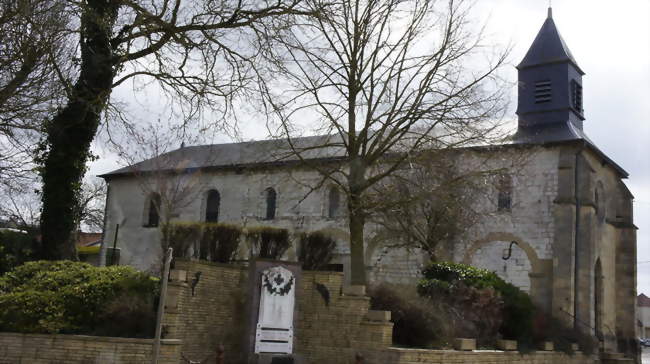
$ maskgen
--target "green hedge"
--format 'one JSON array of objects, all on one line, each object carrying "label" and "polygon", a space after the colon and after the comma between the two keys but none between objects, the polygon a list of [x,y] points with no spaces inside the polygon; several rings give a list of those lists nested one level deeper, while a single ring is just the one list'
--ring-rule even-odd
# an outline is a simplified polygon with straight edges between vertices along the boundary
[{"label": "green hedge", "polygon": [[255,254],[261,258],[270,259],[281,259],[285,252],[291,247],[291,243],[288,230],[283,228],[278,228],[263,226],[251,227],[246,230],[246,237],[254,248]]},{"label": "green hedge", "polygon": [[333,257],[334,251],[336,247],[336,241],[325,233],[318,231],[301,234],[299,240],[299,250],[298,259],[302,264],[302,268],[305,270],[320,270],[325,268],[329,264]]},{"label": "green hedge", "polygon": [[511,284],[506,282],[493,272],[463,264],[448,262],[434,263],[429,264],[423,271],[423,278],[418,285],[418,293],[423,296],[431,296],[442,290],[450,290],[461,284],[479,289],[492,288],[500,295],[503,301],[503,322],[499,331],[504,338],[520,340],[523,344],[532,341],[533,335],[533,321],[535,314],[535,308],[528,294]]},{"label": "green hedge", "polygon": [[155,325],[155,310],[158,297],[158,280],[127,266],[95,267],[85,263],[68,261],[34,261],[20,266],[0,277],[0,331],[8,331],[30,333],[60,333],[136,337],[152,337]]},{"label": "green hedge", "polygon": [[30,234],[22,232],[6,230],[4,231],[0,231],[0,275],[22,264],[27,261],[38,259],[39,243],[34,237],[34,234]]}]

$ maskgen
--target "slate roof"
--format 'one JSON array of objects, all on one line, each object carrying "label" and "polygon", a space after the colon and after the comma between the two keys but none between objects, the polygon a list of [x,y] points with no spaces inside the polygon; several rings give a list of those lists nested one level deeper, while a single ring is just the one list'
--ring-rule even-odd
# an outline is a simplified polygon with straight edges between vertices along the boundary
[{"label": "slate roof", "polygon": [[607,163],[611,165],[623,178],[629,177],[629,173],[610,158],[591,141],[584,131],[578,128],[572,123],[568,121],[558,123],[530,126],[523,128],[518,128],[517,132],[513,135],[512,140],[513,144],[517,144],[524,145],[529,144],[546,145],[567,142],[582,142]]},{"label": "slate roof", "polygon": [[540,65],[567,61],[572,63],[580,73],[585,75],[578,65],[559,32],[553,20],[551,7],[548,10],[548,16],[524,58],[517,68],[521,69]]},{"label": "slate roof", "polygon": [[[312,136],[293,139],[290,145],[286,139],[274,139],[257,141],[191,146],[183,147],[144,161],[100,175],[99,177],[108,178],[136,173],[143,173],[161,170],[186,169],[187,170],[210,167],[217,168],[234,168],[253,165],[264,165],[283,164],[293,162],[298,162],[301,158],[310,160],[333,159],[345,156],[345,150],[340,140],[332,136]],[[313,147],[327,144],[326,148],[315,148]],[[294,150],[299,152],[300,158],[293,152]]]},{"label": "slate roof", "polygon": [[[296,162],[301,159],[291,152],[292,148],[285,138],[268,140],[193,146],[183,147],[150,159],[100,175],[99,177],[108,179],[119,176],[163,170],[186,169],[184,170],[211,168],[216,169],[227,169],[257,166],[270,166]],[[293,147],[305,160],[333,160],[345,157],[345,151],[340,140],[333,136],[313,136],[293,139]],[[512,138],[512,142],[502,145],[540,145],[570,142],[583,142],[605,161],[618,171],[623,178],[627,178],[629,174],[597,148],[581,130],[574,128],[570,134],[547,127],[539,132],[551,134],[555,137],[546,136],[543,140],[547,140],[543,144],[534,140],[527,141],[525,136],[518,133]],[[322,144],[328,144],[326,148],[313,148]]]}]

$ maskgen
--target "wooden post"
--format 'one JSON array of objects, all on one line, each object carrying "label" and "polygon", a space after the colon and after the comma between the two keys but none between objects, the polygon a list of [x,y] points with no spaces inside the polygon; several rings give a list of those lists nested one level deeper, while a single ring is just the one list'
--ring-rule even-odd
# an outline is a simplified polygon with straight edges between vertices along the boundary
[{"label": "wooden post", "polygon": [[158,364],[158,359],[160,346],[162,327],[162,320],[164,315],[164,311],[167,288],[170,265],[173,255],[173,250],[170,246],[167,251],[165,258],[164,267],[162,278],[162,283],[157,315],[155,336],[153,349],[152,362],[154,364]]}]

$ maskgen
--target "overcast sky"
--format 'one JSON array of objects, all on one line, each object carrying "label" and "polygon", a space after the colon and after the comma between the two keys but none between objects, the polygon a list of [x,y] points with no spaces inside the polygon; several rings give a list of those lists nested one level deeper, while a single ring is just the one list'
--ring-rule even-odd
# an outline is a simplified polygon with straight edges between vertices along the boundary
[{"label": "overcast sky", "polygon": [[[603,152],[629,172],[631,177],[625,182],[635,196],[635,223],[638,227],[638,291],[650,295],[650,160],[650,33],[650,0],[626,0],[616,1],[594,0],[552,0],[553,17],[560,32],[579,65],[586,74],[583,79],[585,120],[584,127],[587,134]],[[479,0],[475,9],[475,17],[488,23],[487,34],[496,43],[513,45],[512,64],[505,74],[514,83],[517,77],[515,66],[523,57],[546,17],[548,0]],[[117,168],[116,158],[98,151],[103,158],[91,166],[90,173],[97,174]],[[243,125],[244,138],[260,138],[265,136],[262,128],[251,125]],[[513,118],[516,89],[512,86]]]}]

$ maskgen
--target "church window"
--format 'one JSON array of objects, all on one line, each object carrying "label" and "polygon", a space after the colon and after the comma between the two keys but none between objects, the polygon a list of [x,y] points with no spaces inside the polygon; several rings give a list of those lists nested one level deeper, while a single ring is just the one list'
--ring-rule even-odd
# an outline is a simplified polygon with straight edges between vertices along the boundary
[{"label": "church window", "polygon": [[206,202],[205,219],[206,222],[218,222],[220,206],[220,195],[218,191],[213,189],[213,190],[208,191],[207,196]]},{"label": "church window", "polygon": [[272,188],[268,188],[265,190],[266,206],[266,212],[265,219],[267,220],[271,220],[275,219],[276,211],[277,194],[275,190]]},{"label": "church window", "polygon": [[512,201],[512,180],[510,176],[504,175],[499,177],[497,188],[498,195],[497,208],[498,211],[503,212],[511,211]]},{"label": "church window", "polygon": [[159,193],[153,193],[149,196],[148,203],[148,207],[145,224],[143,225],[146,227],[158,227],[160,220],[160,214],[159,214],[161,206],[161,199]]},{"label": "church window", "polygon": [[579,83],[572,79],[571,84],[571,98],[572,106],[577,112],[582,113],[582,87]]},{"label": "church window", "polygon": [[535,103],[543,103],[550,102],[552,98],[551,80],[544,80],[535,82]]},{"label": "church window", "polygon": [[329,191],[329,196],[328,217],[331,218],[335,218],[339,216],[340,202],[340,193],[337,187],[332,186]]}]

